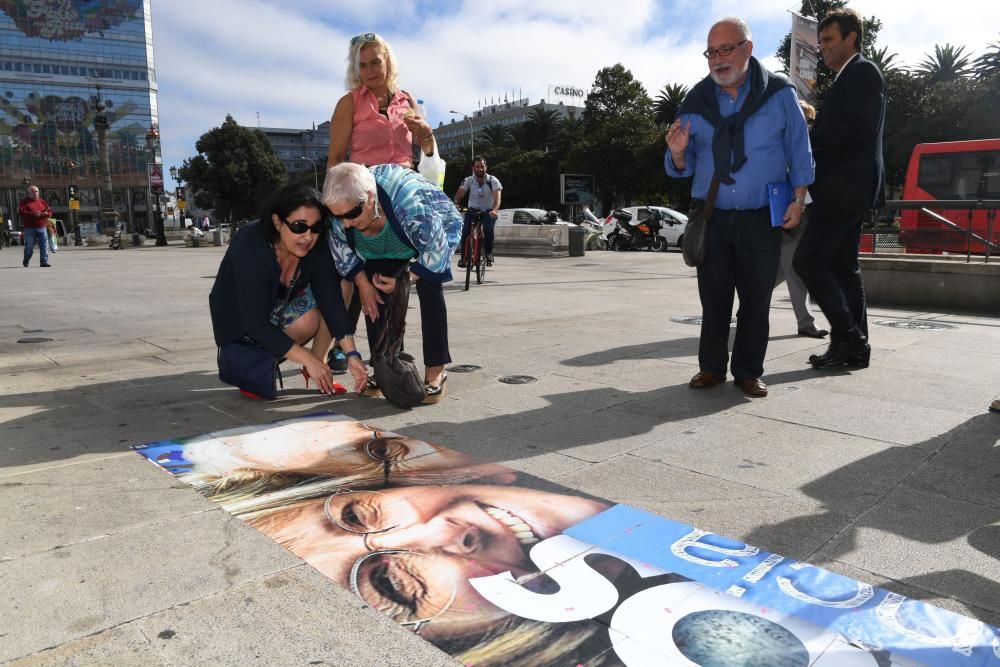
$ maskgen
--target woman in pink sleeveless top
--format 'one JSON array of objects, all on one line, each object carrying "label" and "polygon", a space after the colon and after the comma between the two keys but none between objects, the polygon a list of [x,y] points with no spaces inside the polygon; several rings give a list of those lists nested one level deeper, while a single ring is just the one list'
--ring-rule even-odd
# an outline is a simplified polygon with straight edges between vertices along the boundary
[{"label": "woman in pink sleeveless top", "polygon": [[346,160],[369,166],[386,163],[399,164],[412,167],[412,144],[417,141],[426,155],[432,155],[434,147],[433,132],[427,121],[416,113],[415,102],[409,94],[397,88],[395,59],[391,49],[382,37],[374,33],[365,33],[351,39],[348,59],[347,84],[350,91],[337,102],[330,126],[330,144],[327,168]]}]

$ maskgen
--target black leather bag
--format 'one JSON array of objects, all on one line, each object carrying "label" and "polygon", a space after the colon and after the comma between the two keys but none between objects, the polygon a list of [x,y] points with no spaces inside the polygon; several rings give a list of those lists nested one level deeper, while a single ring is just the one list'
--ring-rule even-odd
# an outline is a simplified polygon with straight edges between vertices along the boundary
[{"label": "black leather bag", "polygon": [[405,323],[410,289],[409,268],[404,266],[397,278],[396,286],[388,302],[384,316],[384,324],[373,354],[372,363],[377,384],[386,400],[400,408],[409,409],[421,403],[426,397],[422,375],[414,362],[400,356],[405,330]]},{"label": "black leather bag", "polygon": [[[279,385],[283,390],[283,381],[279,366],[279,360],[270,352],[248,337],[237,340],[218,347],[217,361],[220,380],[238,388],[269,400],[276,400]],[[285,298],[278,313],[283,313],[292,297],[300,272],[297,270],[288,287]]]},{"label": "black leather bag", "polygon": [[706,250],[707,224],[714,210],[714,206],[719,184],[718,180],[713,177],[707,200],[692,199],[688,215],[688,221],[685,227],[682,246],[683,259],[689,267],[699,267],[704,263]]},{"label": "black leather bag", "polygon": [[279,384],[283,389],[283,384],[277,360],[272,353],[249,340],[242,339],[228,343],[218,348],[218,357],[219,379],[226,383],[269,400],[276,399]]}]

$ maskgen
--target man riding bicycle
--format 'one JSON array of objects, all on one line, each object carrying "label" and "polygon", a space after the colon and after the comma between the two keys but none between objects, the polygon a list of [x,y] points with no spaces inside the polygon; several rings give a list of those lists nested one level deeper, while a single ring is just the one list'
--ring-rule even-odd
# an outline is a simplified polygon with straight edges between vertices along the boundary
[{"label": "man riding bicycle", "polygon": [[[493,265],[494,228],[500,206],[502,185],[497,178],[487,173],[487,164],[485,158],[475,155],[473,162],[473,174],[464,179],[454,197],[456,205],[461,206],[462,200],[468,192],[468,211],[465,216],[459,248],[464,252],[466,240],[470,232],[472,224],[477,218],[480,212],[488,212],[483,221],[484,239],[487,266]],[[467,258],[463,255],[457,266],[464,268]]]}]

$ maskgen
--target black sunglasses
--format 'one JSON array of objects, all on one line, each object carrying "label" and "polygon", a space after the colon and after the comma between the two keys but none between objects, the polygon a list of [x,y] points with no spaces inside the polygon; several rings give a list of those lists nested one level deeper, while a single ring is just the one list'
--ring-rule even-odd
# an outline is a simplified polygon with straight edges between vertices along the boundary
[{"label": "black sunglasses", "polygon": [[322,220],[318,221],[311,226],[302,221],[296,221],[290,222],[286,220],[282,221],[291,232],[298,235],[305,234],[307,231],[317,235],[322,234],[326,232],[326,223]]},{"label": "black sunglasses", "polygon": [[351,40],[350,44],[353,46],[360,42],[366,43],[370,43],[376,41],[376,34],[372,32],[367,32],[354,36]]},{"label": "black sunglasses", "polygon": [[364,209],[366,202],[363,200],[356,205],[355,207],[340,215],[334,216],[344,220],[351,220],[355,219],[360,216]]}]

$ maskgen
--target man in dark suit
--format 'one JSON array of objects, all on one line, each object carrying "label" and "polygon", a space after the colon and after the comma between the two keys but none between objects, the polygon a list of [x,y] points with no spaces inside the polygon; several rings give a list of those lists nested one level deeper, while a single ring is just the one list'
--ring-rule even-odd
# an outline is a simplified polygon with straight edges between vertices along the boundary
[{"label": "man in dark suit", "polygon": [[863,30],[861,18],[855,10],[839,9],[830,12],[819,25],[819,48],[824,64],[837,74],[834,85],[827,94],[809,134],[816,165],[816,177],[809,191],[814,201],[809,209],[811,223],[804,233],[794,259],[794,267],[830,323],[831,343],[826,353],[809,357],[815,368],[847,365],[866,368],[870,358],[865,297],[858,255],[862,222],[867,211],[884,203],[883,139],[886,99],[885,81],[876,66],[861,55]]}]

